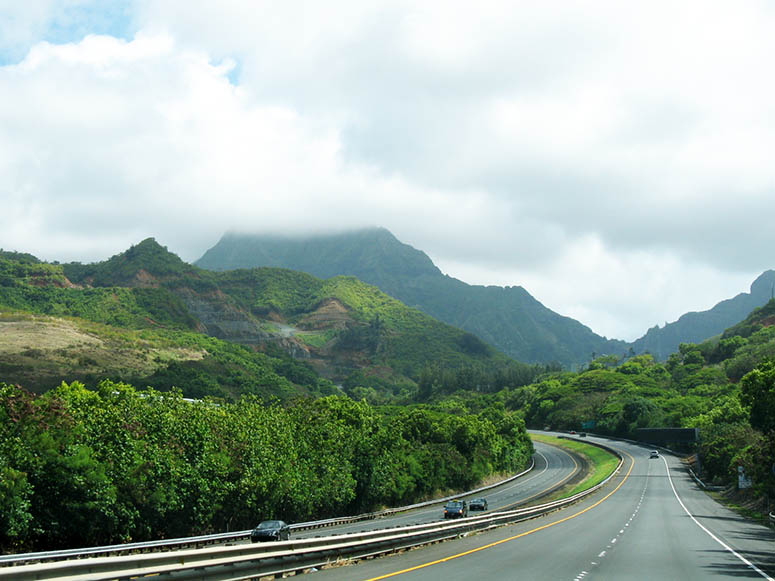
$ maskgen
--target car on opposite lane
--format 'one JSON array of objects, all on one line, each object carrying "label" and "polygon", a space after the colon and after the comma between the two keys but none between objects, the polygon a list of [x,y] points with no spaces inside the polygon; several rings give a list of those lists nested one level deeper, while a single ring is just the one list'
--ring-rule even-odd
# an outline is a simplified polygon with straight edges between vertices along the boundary
[{"label": "car on opposite lane", "polygon": [[488,501],[484,498],[477,498],[469,501],[468,506],[469,506],[469,510],[473,511],[475,510],[479,511],[483,511],[488,510]]},{"label": "car on opposite lane", "polygon": [[277,541],[290,539],[290,529],[288,524],[281,520],[267,520],[261,522],[257,527],[252,530],[251,535],[251,542]]}]

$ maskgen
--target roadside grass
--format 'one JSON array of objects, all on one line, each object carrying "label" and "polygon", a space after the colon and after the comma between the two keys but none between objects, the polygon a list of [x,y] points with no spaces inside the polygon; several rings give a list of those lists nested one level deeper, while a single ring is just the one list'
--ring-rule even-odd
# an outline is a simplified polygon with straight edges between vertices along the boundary
[{"label": "roadside grass", "polygon": [[745,495],[736,494],[736,490],[729,490],[721,492],[706,490],[706,494],[721,504],[745,518],[766,526],[770,525],[768,509],[765,502],[760,498],[756,499],[752,498],[745,498]]},{"label": "roadside grass", "polygon": [[530,433],[531,439],[569,450],[585,458],[588,464],[588,473],[571,489],[564,488],[556,495],[552,495],[552,498],[559,498],[568,497],[593,487],[609,477],[616,469],[619,463],[619,458],[605,450],[582,441],[558,438],[557,437]]}]

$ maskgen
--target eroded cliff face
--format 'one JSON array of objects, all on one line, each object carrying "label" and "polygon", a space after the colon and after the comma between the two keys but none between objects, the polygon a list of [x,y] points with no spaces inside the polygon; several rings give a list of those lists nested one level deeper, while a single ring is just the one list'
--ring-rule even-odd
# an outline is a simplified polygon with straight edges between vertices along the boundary
[{"label": "eroded cliff face", "polygon": [[333,376],[335,368],[353,368],[366,365],[367,361],[364,354],[358,351],[342,350],[337,347],[337,340],[333,339],[324,345],[311,346],[303,341],[303,332],[340,331],[359,324],[352,316],[349,308],[336,298],[325,298],[312,310],[297,320],[290,321],[280,313],[273,311],[260,318],[236,306],[228,296],[220,291],[199,294],[188,288],[180,288],[175,291],[189,310],[201,323],[203,333],[225,340],[251,346],[259,350],[269,344],[274,344],[295,358],[306,360],[323,376]]},{"label": "eroded cliff face", "polygon": [[[190,313],[200,321],[201,332],[219,339],[251,346],[260,346],[270,343],[274,343],[295,358],[305,359],[310,357],[310,349],[294,337],[292,332],[282,332],[277,323],[284,323],[283,319],[278,313],[272,313],[268,320],[261,320],[233,304],[228,296],[220,291],[204,294],[199,294],[188,288],[182,288],[174,291],[183,301]],[[285,329],[294,329],[286,324]]]},{"label": "eroded cliff face", "polygon": [[176,289],[176,294],[180,297],[191,314],[199,320],[203,328],[202,332],[220,339],[246,344],[257,344],[265,342],[271,338],[268,332],[261,329],[259,322],[249,314],[231,304],[227,296],[219,291],[207,294],[199,294],[188,288]]}]

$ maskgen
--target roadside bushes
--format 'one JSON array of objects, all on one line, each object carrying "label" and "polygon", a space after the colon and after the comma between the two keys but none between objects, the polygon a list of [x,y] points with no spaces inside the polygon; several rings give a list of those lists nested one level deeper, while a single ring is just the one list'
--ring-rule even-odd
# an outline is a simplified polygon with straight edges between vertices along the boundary
[{"label": "roadside bushes", "polygon": [[130,385],[105,380],[92,392],[76,381],[38,396],[19,387],[0,384],[0,550],[7,551],[39,550],[175,537],[229,530],[246,530],[264,518],[279,518],[293,522],[376,509],[381,506],[409,503],[449,490],[470,487],[491,473],[522,470],[533,450],[520,417],[496,405],[474,413],[452,414],[425,406],[409,408],[381,408],[335,396],[270,405],[251,395],[233,403],[184,400],[179,391],[137,390]]}]

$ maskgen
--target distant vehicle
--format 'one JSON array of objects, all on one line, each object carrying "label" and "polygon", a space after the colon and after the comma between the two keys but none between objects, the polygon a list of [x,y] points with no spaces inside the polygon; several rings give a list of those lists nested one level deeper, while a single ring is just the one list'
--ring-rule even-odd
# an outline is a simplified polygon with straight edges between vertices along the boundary
[{"label": "distant vehicle", "polygon": [[255,528],[251,531],[251,542],[277,541],[282,540],[288,540],[290,537],[290,529],[288,524],[281,520],[268,520],[262,522]]},{"label": "distant vehicle", "polygon": [[572,435],[576,435],[577,432],[575,430],[571,430],[569,433]]},{"label": "distant vehicle", "polygon": [[471,500],[468,505],[469,506],[469,510],[473,511],[475,510],[479,510],[483,511],[488,509],[488,501],[484,498],[477,498]]},{"label": "distant vehicle", "polygon": [[448,501],[444,508],[444,519],[453,518],[468,517],[468,506],[466,501]]},{"label": "distant vehicle", "polygon": [[582,432],[578,435],[581,437],[587,437],[587,433],[586,432]]},{"label": "distant vehicle", "polygon": [[655,458],[659,458],[659,452],[656,450],[652,450],[649,457],[650,459]]}]

